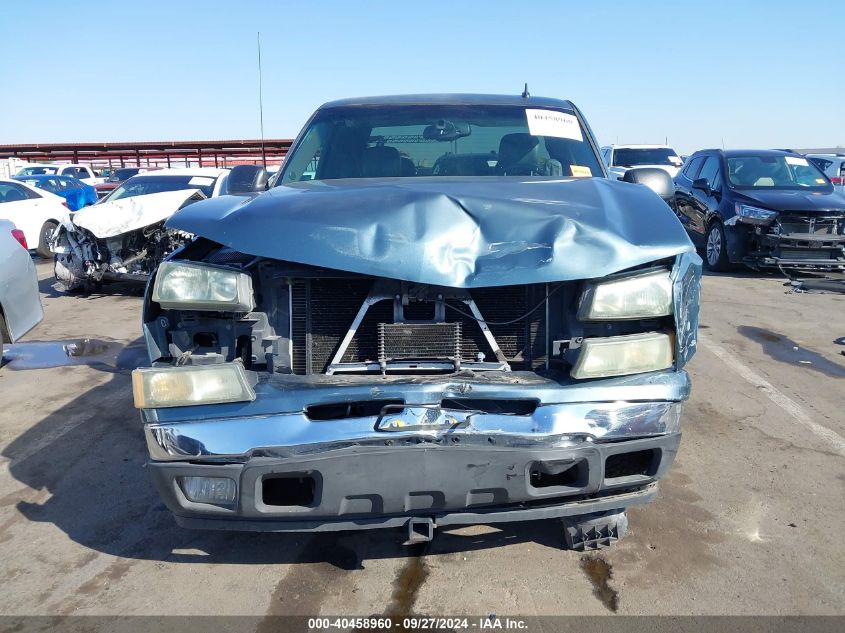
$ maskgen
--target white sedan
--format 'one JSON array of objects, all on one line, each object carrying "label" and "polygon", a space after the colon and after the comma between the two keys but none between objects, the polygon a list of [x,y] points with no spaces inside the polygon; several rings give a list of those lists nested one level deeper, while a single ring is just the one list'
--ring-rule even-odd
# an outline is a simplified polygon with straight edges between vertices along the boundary
[{"label": "white sedan", "polygon": [[11,180],[0,180],[0,219],[7,219],[23,232],[30,248],[37,250],[38,254],[46,258],[53,257],[46,242],[56,227],[64,220],[68,219],[68,209],[64,199],[52,193],[30,186],[23,182]]},{"label": "white sedan", "polygon": [[2,356],[2,347],[4,343],[13,343],[40,322],[44,316],[41,304],[36,271],[32,259],[26,249],[26,243],[21,233],[11,222],[0,220],[0,356]]}]

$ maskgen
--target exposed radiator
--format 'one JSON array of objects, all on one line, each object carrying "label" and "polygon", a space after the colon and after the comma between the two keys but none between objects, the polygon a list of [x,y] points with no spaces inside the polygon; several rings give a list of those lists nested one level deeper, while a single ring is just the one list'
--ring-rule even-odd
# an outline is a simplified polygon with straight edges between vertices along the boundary
[{"label": "exposed radiator", "polygon": [[378,324],[378,353],[380,362],[402,359],[461,359],[461,322],[455,323],[436,323],[428,324],[418,323]]},{"label": "exposed radiator", "polygon": [[[297,374],[324,373],[369,292],[373,282],[367,279],[302,279],[293,282],[291,299],[292,321],[293,372]],[[529,317],[507,325],[490,325],[490,330],[513,369],[537,368],[545,363],[545,310],[539,309]],[[496,322],[510,321],[524,314],[545,297],[545,287],[540,285],[475,289],[470,292],[485,320]],[[347,349],[341,362],[379,362],[379,324],[393,325],[393,306],[391,300],[383,300],[371,306]],[[460,357],[466,361],[475,360],[481,352],[489,362],[496,359],[476,320],[446,308],[446,324],[460,325]],[[455,355],[455,349],[445,336],[441,338],[438,349],[413,348],[412,341],[404,341],[412,348],[404,350],[391,348],[394,354],[422,353],[448,357]],[[405,309],[405,319],[431,319],[434,313],[433,304],[411,302]],[[469,311],[465,303],[451,300],[447,303],[464,312]],[[389,328],[393,343],[401,343]],[[430,327],[442,327],[434,324],[421,324]],[[445,348],[448,342],[449,354]]]}]

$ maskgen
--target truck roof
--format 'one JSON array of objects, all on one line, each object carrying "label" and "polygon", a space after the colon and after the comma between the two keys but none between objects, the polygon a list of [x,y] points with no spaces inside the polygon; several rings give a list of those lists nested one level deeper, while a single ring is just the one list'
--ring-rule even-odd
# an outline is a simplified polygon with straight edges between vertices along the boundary
[{"label": "truck roof", "polygon": [[491,105],[537,107],[544,107],[573,110],[574,106],[570,101],[551,98],[530,96],[526,98],[516,95],[464,94],[445,94],[420,94],[377,96],[349,98],[328,102],[322,105],[319,109],[354,106],[395,105]]}]

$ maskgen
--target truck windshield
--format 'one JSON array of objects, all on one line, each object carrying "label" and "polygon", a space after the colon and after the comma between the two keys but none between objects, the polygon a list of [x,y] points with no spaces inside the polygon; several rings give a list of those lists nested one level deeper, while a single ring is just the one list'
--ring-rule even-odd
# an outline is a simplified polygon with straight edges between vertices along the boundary
[{"label": "truck windshield", "polygon": [[833,191],[833,186],[819,169],[804,157],[776,155],[772,156],[753,156],[731,157],[727,159],[728,176],[731,185],[738,189],[795,189],[828,192]]},{"label": "truck windshield", "polygon": [[317,113],[284,165],[280,182],[357,178],[452,176],[532,176],[587,177],[604,175],[585,131],[572,111],[511,106],[459,105],[394,105],[390,106],[356,106],[327,108]]},{"label": "truck windshield", "polygon": [[214,177],[198,176],[151,176],[139,175],[131,178],[113,190],[111,194],[103,198],[100,202],[112,201],[135,196],[189,189],[198,189],[207,197],[211,197],[215,181]]},{"label": "truck windshield", "polygon": [[679,167],[682,163],[682,161],[675,151],[669,148],[619,148],[614,150],[613,157],[613,165],[628,167],[639,165],[663,165]]}]

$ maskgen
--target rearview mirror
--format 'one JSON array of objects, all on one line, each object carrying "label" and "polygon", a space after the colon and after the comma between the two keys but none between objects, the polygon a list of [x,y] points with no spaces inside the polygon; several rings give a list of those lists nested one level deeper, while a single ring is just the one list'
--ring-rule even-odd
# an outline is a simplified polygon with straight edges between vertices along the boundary
[{"label": "rearview mirror", "polygon": [[227,178],[226,185],[226,194],[231,195],[255,195],[267,190],[268,175],[265,169],[259,165],[239,165],[232,168]]},{"label": "rearview mirror", "polygon": [[623,181],[633,183],[645,185],[651,189],[669,205],[674,196],[674,184],[672,179],[667,172],[662,169],[656,168],[633,168],[626,171],[622,179]]},{"label": "rearview mirror", "polygon": [[442,119],[437,121],[435,125],[430,125],[423,129],[423,136],[425,140],[446,141],[452,141],[471,135],[471,130],[470,125],[466,123],[455,123]]}]

